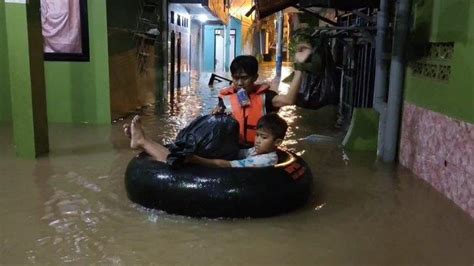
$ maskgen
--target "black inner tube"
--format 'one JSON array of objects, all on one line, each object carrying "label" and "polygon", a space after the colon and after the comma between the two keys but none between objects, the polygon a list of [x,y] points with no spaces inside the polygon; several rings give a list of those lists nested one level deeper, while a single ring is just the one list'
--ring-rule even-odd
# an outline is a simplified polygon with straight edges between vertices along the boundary
[{"label": "black inner tube", "polygon": [[181,169],[171,169],[167,164],[153,160],[147,155],[143,153],[132,159],[126,170],[125,185],[129,199],[145,207],[159,209],[169,213],[197,217],[267,217],[290,211],[306,203],[311,193],[312,181],[311,170],[301,158],[293,154],[283,151],[278,151],[279,157],[282,162],[275,166],[256,168],[212,168],[195,165],[188,165]]}]

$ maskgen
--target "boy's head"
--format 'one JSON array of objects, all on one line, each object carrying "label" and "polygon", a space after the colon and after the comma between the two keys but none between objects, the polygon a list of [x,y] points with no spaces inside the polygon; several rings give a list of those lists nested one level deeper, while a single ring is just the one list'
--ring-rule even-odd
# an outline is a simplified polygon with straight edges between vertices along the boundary
[{"label": "boy's head", "polygon": [[278,114],[274,113],[270,113],[261,117],[257,124],[257,135],[255,141],[255,148],[257,153],[260,154],[271,152],[275,150],[282,142],[286,134],[288,126],[285,120],[281,118]]},{"label": "boy's head", "polygon": [[253,56],[247,55],[242,55],[234,58],[230,66],[230,68],[234,86],[241,87],[245,89],[249,92],[253,89],[254,82],[258,79],[258,63],[257,59]]}]

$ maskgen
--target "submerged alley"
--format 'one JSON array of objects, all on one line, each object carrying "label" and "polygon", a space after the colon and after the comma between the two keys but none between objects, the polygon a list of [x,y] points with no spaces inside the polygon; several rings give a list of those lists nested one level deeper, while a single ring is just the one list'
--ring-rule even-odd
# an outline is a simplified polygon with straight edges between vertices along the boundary
[{"label": "submerged alley", "polygon": [[[7,1],[0,1],[0,181],[1,232],[0,264],[130,264],[263,265],[471,265],[474,261],[474,162],[472,55],[474,28],[474,5],[468,0],[419,0],[297,1],[237,0],[231,1],[141,0]],[[307,203],[293,211],[268,218],[225,219],[194,218],[143,207],[129,200],[124,183],[127,164],[140,152],[130,149],[130,140],[122,131],[135,115],[140,115],[145,134],[158,143],[171,144],[179,132],[198,116],[210,114],[216,106],[220,91],[232,84],[231,61],[240,55],[253,55],[258,61],[258,84],[267,83],[277,94],[285,95],[291,91],[293,78],[301,72],[305,77],[299,86],[296,104],[280,108],[278,113],[289,125],[281,147],[304,159],[313,174],[312,193]],[[300,65],[295,58],[301,43],[310,43],[314,49],[306,61]]]}]

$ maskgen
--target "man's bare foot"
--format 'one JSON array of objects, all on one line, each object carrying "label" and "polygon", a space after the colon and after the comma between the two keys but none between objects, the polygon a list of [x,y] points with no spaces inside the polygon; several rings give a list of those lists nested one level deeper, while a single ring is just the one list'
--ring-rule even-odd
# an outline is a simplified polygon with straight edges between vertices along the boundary
[{"label": "man's bare foot", "polygon": [[140,119],[140,116],[136,115],[132,120],[130,127],[131,137],[130,148],[135,149],[143,148],[144,144],[146,140]]}]

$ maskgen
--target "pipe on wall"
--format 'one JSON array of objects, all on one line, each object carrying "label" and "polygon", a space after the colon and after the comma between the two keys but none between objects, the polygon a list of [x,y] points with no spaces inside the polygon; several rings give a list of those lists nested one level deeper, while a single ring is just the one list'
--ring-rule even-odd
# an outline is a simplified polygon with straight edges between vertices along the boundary
[{"label": "pipe on wall", "polygon": [[410,21],[412,0],[397,0],[396,21],[393,41],[392,56],[390,70],[390,77],[385,125],[383,139],[383,152],[382,157],[383,161],[390,162],[394,161],[396,157],[398,144],[400,122],[401,118],[401,111],[406,64],[405,53]]},{"label": "pipe on wall", "polygon": [[383,138],[385,125],[386,105],[387,86],[388,68],[388,61],[386,55],[387,37],[389,26],[389,0],[381,0],[379,9],[377,13],[377,32],[375,48],[375,55],[376,59],[374,89],[373,107],[380,115],[378,135],[378,145],[377,152],[379,156],[383,153]]},{"label": "pipe on wall", "polygon": [[386,36],[388,31],[389,23],[388,13],[389,5],[389,0],[381,0],[379,10],[377,14],[377,25],[376,48],[375,46],[376,54],[376,68],[375,73],[374,92],[374,96],[373,105],[375,110],[381,113],[385,110],[386,106],[387,82],[388,70],[387,66],[388,61],[386,57],[387,38]]},{"label": "pipe on wall", "polygon": [[282,62],[283,38],[283,26],[284,20],[282,11],[277,12],[277,35],[276,56],[276,75],[277,77],[281,77],[282,66]]}]

